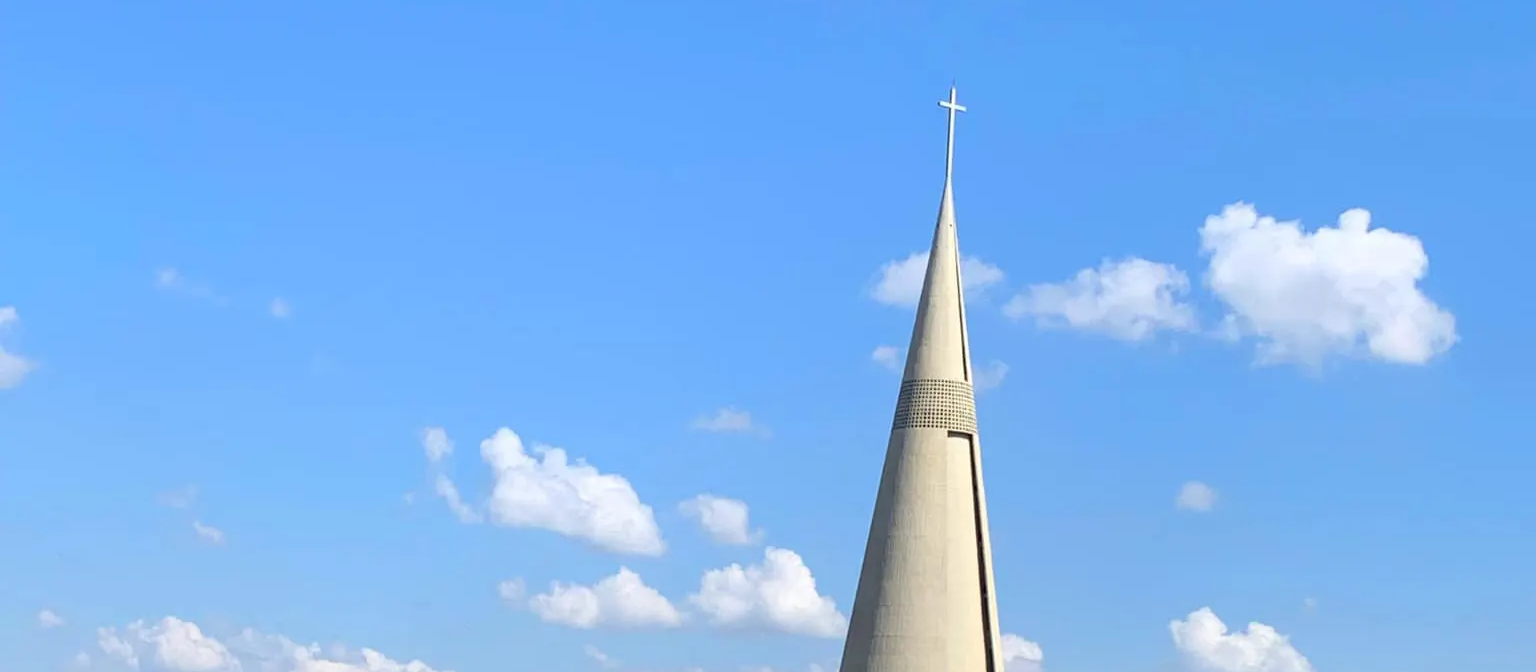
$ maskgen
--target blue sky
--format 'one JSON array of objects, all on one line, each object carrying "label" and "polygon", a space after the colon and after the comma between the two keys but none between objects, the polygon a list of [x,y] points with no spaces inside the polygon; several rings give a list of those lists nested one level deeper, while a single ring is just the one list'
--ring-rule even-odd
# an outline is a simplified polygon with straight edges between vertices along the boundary
[{"label": "blue sky", "polygon": [[[381,672],[396,669],[359,651],[456,671],[835,669],[838,619],[850,606],[898,381],[876,352],[898,355],[911,328],[909,255],[925,249],[939,198],[947,85],[957,80],[963,104],[955,178],[975,355],[996,383],[979,398],[1003,630],[1040,645],[1048,672],[1218,670],[1227,672],[1525,670],[1536,649],[1533,459],[1536,322],[1523,296],[1534,235],[1522,197],[1533,180],[1536,8],[1514,2],[1046,2],[426,3],[333,1],[324,3],[12,2],[0,28],[0,482],[0,671],[125,670],[314,669],[323,659]],[[625,567],[652,590],[637,606],[590,587]],[[431,461],[421,439],[441,427],[455,450]],[[584,498],[518,499],[543,487],[583,487]],[[460,516],[439,496],[439,475],[461,494]],[[806,598],[786,612],[776,590]]]}]

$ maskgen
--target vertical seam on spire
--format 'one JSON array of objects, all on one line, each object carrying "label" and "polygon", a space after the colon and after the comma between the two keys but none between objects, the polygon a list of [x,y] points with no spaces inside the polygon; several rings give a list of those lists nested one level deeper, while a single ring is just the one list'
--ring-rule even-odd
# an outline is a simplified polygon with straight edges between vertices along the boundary
[{"label": "vertical seam on spire", "polygon": [[[950,206],[950,228],[949,235],[954,249],[955,283],[956,287],[960,337],[961,364],[963,377],[966,383],[973,383],[969,354],[968,333],[964,296],[963,277],[961,267],[961,257],[958,244],[957,225],[954,221],[954,215],[952,206]],[[952,200],[952,196],[948,196],[948,200]]]},{"label": "vertical seam on spire", "polygon": [[977,559],[982,627],[986,672],[998,672],[995,668],[995,655],[997,643],[992,640],[994,615],[991,608],[992,590],[989,584],[990,566],[986,543],[982,515],[983,500],[980,490],[979,457],[977,453],[977,437],[971,434],[968,439],[972,503],[973,501],[973,529]]}]

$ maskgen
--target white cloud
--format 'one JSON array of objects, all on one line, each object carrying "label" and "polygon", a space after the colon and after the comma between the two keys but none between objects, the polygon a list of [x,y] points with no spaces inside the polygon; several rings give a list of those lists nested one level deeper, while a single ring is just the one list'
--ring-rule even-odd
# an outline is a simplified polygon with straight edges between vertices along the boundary
[{"label": "white cloud", "polygon": [[[21,384],[26,376],[34,370],[35,364],[31,361],[21,356],[8,351],[4,347],[0,347],[0,390],[13,388]],[[19,321],[19,314],[13,306],[0,306],[0,336]]]},{"label": "white cloud", "polygon": [[900,367],[900,349],[895,346],[886,345],[876,346],[871,355],[871,360],[884,367],[894,370]]},{"label": "white cloud", "polygon": [[584,540],[599,548],[616,553],[657,556],[664,553],[665,547],[651,507],[643,503],[630,483],[620,475],[602,473],[581,459],[571,462],[563,449],[536,445],[535,450],[543,459],[536,459],[528,454],[520,437],[509,429],[502,428],[481,444],[482,459],[491,467],[495,483],[488,507],[491,521],[502,526],[537,528]]},{"label": "white cloud", "polygon": [[441,469],[454,447],[445,430],[432,426],[419,432],[420,442],[434,473],[434,489],[461,523],[476,524],[488,517],[492,523],[506,527],[543,529],[586,541],[599,548],[620,554],[661,555],[666,551],[652,509],[641,501],[628,480],[619,475],[602,473],[581,459],[570,461],[563,449],[536,444],[532,452],[543,459],[531,456],[517,434],[503,427],[480,444],[482,460],[491,468],[494,485],[484,513],[465,502],[454,482]]},{"label": "white cloud", "polygon": [[273,318],[281,320],[291,317],[293,311],[290,302],[280,297],[272,299],[269,305],[269,313]]},{"label": "white cloud", "polygon": [[98,636],[98,646],[104,654],[119,661],[132,668],[139,669],[139,660],[136,648],[133,644],[123,637],[119,636],[114,628],[99,628],[97,632]]},{"label": "white cloud", "polygon": [[503,581],[498,584],[498,594],[501,599],[509,603],[519,603],[526,597],[526,589],[524,581],[520,578],[511,579]]},{"label": "white cloud", "polygon": [[[482,521],[482,515],[471,506],[464,501],[457,487],[451,479],[443,470],[443,464],[453,453],[454,445],[443,427],[426,427],[419,432],[418,438],[434,476],[434,492],[444,500],[449,509],[459,521],[468,524],[475,524]],[[413,498],[408,497],[407,503],[411,502]]]},{"label": "white cloud", "polygon": [[1191,331],[1197,326],[1194,309],[1183,300],[1190,286],[1187,276],[1174,266],[1132,257],[1118,261],[1104,260],[1099,267],[1080,270],[1072,279],[1061,283],[1032,285],[1024,292],[1015,296],[1004,308],[1005,315],[1014,319],[1033,317],[1044,326],[1056,325],[1104,334],[1127,341],[1144,340],[1160,330]]},{"label": "white cloud", "polygon": [[620,568],[617,574],[605,578],[591,586],[555,582],[547,593],[536,595],[529,600],[528,607],[544,621],[584,629],[601,627],[632,628],[678,626],[682,621],[682,615],[668,600],[653,588],[644,584],[640,576],[627,568]]},{"label": "white cloud", "polygon": [[767,429],[754,421],[749,412],[732,407],[724,407],[709,415],[698,417],[692,423],[692,428],[703,431],[717,433],[754,433],[765,437],[770,433]]},{"label": "white cloud", "polygon": [[1002,384],[1011,368],[1003,361],[993,360],[981,368],[973,371],[974,389],[979,392],[987,391],[998,387]]},{"label": "white cloud", "polygon": [[227,304],[227,300],[219,294],[210,286],[189,280],[177,269],[170,267],[160,268],[156,273],[156,285],[162,290],[221,305]]},{"label": "white cloud", "polygon": [[[106,656],[132,668],[169,672],[439,672],[419,660],[404,662],[394,660],[373,649],[354,650],[338,645],[322,649],[318,644],[300,645],[284,636],[247,629],[222,641],[206,633],[195,623],[168,616],[153,624],[140,620],[120,629],[109,627],[98,629],[97,645]],[[90,656],[82,652],[75,657],[75,664],[81,668],[90,663]]]},{"label": "white cloud", "polygon": [[[906,258],[885,263],[879,271],[879,276],[871,292],[871,297],[879,303],[901,307],[915,307],[919,300],[927,268],[929,252],[915,252]],[[1001,282],[1005,277],[1002,270],[975,257],[963,257],[961,267],[961,275],[966,293],[976,293]]]},{"label": "white cloud", "polygon": [[167,267],[157,270],[156,275],[156,283],[158,287],[168,289],[180,286],[184,281],[179,271],[174,268]]},{"label": "white cloud", "polygon": [[613,668],[618,667],[619,662],[603,651],[592,645],[589,644],[584,646],[583,653],[590,659],[596,662],[601,666],[605,668]]},{"label": "white cloud", "polygon": [[225,535],[223,531],[217,528],[205,524],[199,521],[193,521],[192,526],[198,537],[208,543],[215,545],[222,545],[225,541]]},{"label": "white cloud", "polygon": [[721,544],[736,545],[749,545],[758,543],[763,537],[763,531],[750,529],[748,505],[743,501],[706,494],[702,494],[680,504],[679,509],[684,515],[698,522],[713,540]]},{"label": "white cloud", "polygon": [[197,625],[172,616],[168,616],[152,625],[137,621],[126,626],[121,635],[113,628],[98,629],[98,643],[103,652],[137,670],[144,660],[152,661],[154,668],[174,672],[210,672],[241,669],[240,663],[221,642],[204,634]]},{"label": "white cloud", "polygon": [[71,660],[71,665],[76,668],[83,669],[90,667],[92,660],[90,655],[86,651],[81,651],[76,653]]},{"label": "white cloud", "polygon": [[1176,647],[1196,666],[1216,672],[1313,672],[1313,666],[1290,642],[1287,637],[1278,633],[1273,627],[1257,622],[1250,623],[1246,632],[1229,633],[1225,624],[1207,607],[1191,613],[1185,620],[1173,620],[1169,626]]},{"label": "white cloud", "polygon": [[59,627],[65,624],[65,619],[51,610],[45,609],[38,612],[36,618],[40,627],[47,629]]},{"label": "white cloud", "polygon": [[1417,286],[1428,270],[1428,257],[1419,238],[1382,228],[1370,229],[1371,215],[1366,209],[1351,209],[1341,214],[1336,225],[1306,233],[1298,221],[1281,221],[1259,214],[1252,204],[1236,203],[1207,218],[1200,232],[1203,253],[1210,257],[1206,283],[1228,309],[1225,325],[1231,333],[1259,339],[1259,360],[1265,363],[1294,362],[1314,365],[1330,354],[1364,353],[1389,363],[1422,364],[1451,347],[1457,340],[1454,315],[1438,307]]},{"label": "white cloud", "polygon": [[441,427],[428,427],[421,430],[419,434],[419,439],[429,462],[438,463],[452,454],[454,447],[445,429]]},{"label": "white cloud", "polygon": [[1303,605],[1306,610],[1310,612],[1316,611],[1319,605],[1317,599],[1310,597],[1306,597],[1303,601]]},{"label": "white cloud", "polygon": [[1001,651],[1006,670],[1010,672],[1040,672],[1043,661],[1043,650],[1039,644],[1014,634],[1004,633],[1001,639]]},{"label": "white cloud", "polygon": [[268,634],[247,628],[239,634],[221,641],[204,633],[196,624],[173,617],[167,617],[152,625],[137,620],[119,632],[111,628],[100,628],[97,641],[105,655],[137,669],[141,666],[168,672],[439,672],[418,659],[403,663],[371,649],[355,651],[339,644],[321,649],[318,644],[299,644],[282,635]]},{"label": "white cloud", "polygon": [[468,524],[475,524],[483,521],[480,513],[464,502],[456,486],[446,474],[440,473],[435,476],[434,490],[445,502],[449,509],[459,521]]},{"label": "white cloud", "polygon": [[689,597],[689,601],[707,616],[713,624],[730,628],[759,629],[830,638],[840,637],[846,629],[846,619],[837,609],[833,600],[818,593],[815,579],[799,555],[789,550],[771,547],[765,549],[763,564],[746,567],[734,563],[724,568],[707,571],[702,577],[699,592]]},{"label": "white cloud", "polygon": [[1190,481],[1182,485],[1176,499],[1176,507],[1181,510],[1200,512],[1210,512],[1218,499],[1218,494],[1214,488],[1202,482],[1196,481]]}]

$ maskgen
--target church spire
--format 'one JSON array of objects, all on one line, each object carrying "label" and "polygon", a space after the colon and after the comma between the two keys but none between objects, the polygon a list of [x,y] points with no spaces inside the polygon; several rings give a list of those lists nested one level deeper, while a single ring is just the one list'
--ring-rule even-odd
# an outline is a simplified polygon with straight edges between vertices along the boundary
[{"label": "church spire", "polygon": [[949,111],[945,183],[903,379],[900,388],[839,672],[1004,672],[981,463],[952,193],[955,119],[961,107],[952,86],[948,100],[939,103]]}]

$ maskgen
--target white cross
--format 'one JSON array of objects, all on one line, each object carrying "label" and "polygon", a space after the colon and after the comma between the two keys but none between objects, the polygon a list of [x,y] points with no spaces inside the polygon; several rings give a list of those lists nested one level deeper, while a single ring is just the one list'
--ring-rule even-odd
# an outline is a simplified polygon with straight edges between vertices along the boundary
[{"label": "white cross", "polygon": [[957,101],[956,89],[952,84],[948,101],[939,101],[939,106],[946,108],[948,112],[948,129],[946,159],[946,184],[950,181],[952,175],[955,129],[957,113],[966,111],[967,107],[960,105]]}]

